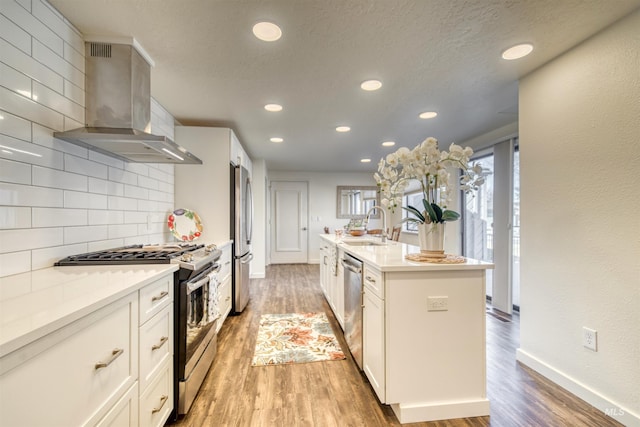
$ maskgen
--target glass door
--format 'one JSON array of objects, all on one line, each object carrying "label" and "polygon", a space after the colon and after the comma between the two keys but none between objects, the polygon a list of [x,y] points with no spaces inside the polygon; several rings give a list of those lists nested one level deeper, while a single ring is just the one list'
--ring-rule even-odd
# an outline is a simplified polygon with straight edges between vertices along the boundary
[{"label": "glass door", "polygon": [[[464,199],[464,206],[463,221],[464,225],[463,234],[463,256],[489,262],[493,262],[493,214],[494,182],[494,156],[491,154],[486,156],[473,159],[481,163],[485,177],[485,182],[475,194],[465,194]],[[488,299],[491,299],[493,283],[493,270],[487,270],[487,278],[486,291]]]}]

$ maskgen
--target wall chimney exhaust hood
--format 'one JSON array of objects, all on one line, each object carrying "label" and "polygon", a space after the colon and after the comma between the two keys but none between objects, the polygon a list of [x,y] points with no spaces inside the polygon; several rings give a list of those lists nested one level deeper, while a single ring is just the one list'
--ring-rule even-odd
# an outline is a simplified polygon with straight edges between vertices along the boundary
[{"label": "wall chimney exhaust hood", "polygon": [[165,136],[160,136],[149,133],[151,126],[150,65],[132,45],[107,43],[87,42],[85,46],[85,89],[86,93],[85,110],[85,127],[63,132],[54,132],[54,137],[128,162],[147,163],[201,164],[201,160]]}]

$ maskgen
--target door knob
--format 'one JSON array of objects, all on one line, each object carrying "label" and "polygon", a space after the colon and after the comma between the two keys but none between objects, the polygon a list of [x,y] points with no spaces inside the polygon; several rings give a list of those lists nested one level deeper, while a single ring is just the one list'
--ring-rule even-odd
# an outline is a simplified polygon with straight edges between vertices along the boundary
[{"label": "door knob", "polygon": [[307,227],[303,227],[302,230],[303,231],[307,231]]}]

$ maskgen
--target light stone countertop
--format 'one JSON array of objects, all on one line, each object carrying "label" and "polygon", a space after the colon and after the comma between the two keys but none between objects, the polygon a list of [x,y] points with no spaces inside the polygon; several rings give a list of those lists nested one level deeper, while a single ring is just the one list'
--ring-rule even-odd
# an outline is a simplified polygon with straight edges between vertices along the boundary
[{"label": "light stone countertop", "polygon": [[388,239],[385,245],[360,246],[350,245],[347,243],[352,242],[370,241],[379,243],[381,241],[380,237],[369,236],[355,237],[348,236],[340,238],[336,238],[335,234],[321,234],[320,237],[328,242],[337,244],[341,248],[355,257],[375,267],[384,272],[421,271],[479,269],[493,269],[495,264],[469,258],[463,263],[453,264],[418,262],[405,259],[406,255],[411,254],[420,253],[420,248],[416,246],[394,241]]},{"label": "light stone countertop", "polygon": [[90,313],[110,304],[175,271],[180,267],[176,264],[147,264],[143,265],[82,266],[53,267],[0,278],[0,358]]}]

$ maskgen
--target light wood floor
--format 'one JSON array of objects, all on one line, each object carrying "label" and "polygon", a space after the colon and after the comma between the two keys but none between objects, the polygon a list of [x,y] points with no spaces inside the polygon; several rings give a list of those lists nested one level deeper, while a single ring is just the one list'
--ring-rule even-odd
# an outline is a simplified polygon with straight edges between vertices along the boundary
[{"label": "light wood floor", "polygon": [[[175,426],[319,426],[400,426],[390,407],[379,403],[366,378],[359,370],[348,354],[347,360],[290,365],[252,367],[251,363],[260,315],[270,313],[311,312],[325,311],[343,348],[347,350],[340,328],[320,289],[319,282],[319,269],[317,265],[275,265],[267,268],[266,279],[251,280],[251,302],[242,314],[228,318],[218,335],[218,355],[189,413],[177,422]],[[517,315],[509,322],[504,322],[491,315],[487,315],[487,391],[491,404],[491,416],[426,423],[415,423],[410,426],[545,426],[617,426],[621,425],[581,400],[515,361],[515,350],[519,344],[519,329]]]}]

